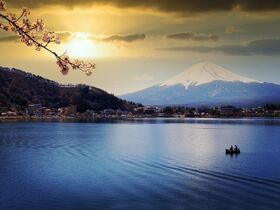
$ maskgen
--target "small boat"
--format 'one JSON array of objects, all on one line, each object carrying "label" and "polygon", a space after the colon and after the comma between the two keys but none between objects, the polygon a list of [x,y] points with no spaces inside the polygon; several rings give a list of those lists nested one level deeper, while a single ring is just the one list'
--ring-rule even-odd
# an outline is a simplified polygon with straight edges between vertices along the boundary
[{"label": "small boat", "polygon": [[239,148],[237,149],[232,150],[228,149],[225,149],[225,153],[228,154],[239,154],[240,153],[240,149]]}]

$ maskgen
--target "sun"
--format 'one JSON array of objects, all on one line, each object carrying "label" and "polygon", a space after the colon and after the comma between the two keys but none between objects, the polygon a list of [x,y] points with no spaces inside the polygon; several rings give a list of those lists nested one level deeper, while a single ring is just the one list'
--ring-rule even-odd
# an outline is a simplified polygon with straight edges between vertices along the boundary
[{"label": "sun", "polygon": [[85,34],[83,34],[79,33],[75,35],[67,45],[67,51],[69,54],[70,55],[77,57],[84,57],[82,58],[89,57],[96,57],[98,52],[97,53],[97,49],[95,43]]}]

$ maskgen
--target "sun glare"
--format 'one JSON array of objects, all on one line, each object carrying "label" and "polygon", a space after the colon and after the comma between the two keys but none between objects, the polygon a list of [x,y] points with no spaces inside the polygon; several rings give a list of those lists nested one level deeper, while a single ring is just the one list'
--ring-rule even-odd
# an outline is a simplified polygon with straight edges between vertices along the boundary
[{"label": "sun glare", "polygon": [[69,43],[67,47],[68,47],[68,53],[73,56],[78,57],[96,57],[98,53],[94,42],[87,36],[83,34],[77,34]]}]

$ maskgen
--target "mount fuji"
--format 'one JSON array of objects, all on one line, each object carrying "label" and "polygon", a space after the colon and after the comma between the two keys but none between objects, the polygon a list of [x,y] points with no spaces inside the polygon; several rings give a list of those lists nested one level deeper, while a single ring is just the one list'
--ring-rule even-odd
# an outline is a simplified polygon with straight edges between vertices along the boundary
[{"label": "mount fuji", "polygon": [[260,81],[248,78],[234,73],[222,67],[212,63],[199,63],[194,65],[185,71],[157,85],[132,93],[120,96],[122,98],[131,101],[148,105],[191,105],[195,106],[208,105],[229,105],[243,106],[260,105],[268,103],[280,103],[280,85]]}]

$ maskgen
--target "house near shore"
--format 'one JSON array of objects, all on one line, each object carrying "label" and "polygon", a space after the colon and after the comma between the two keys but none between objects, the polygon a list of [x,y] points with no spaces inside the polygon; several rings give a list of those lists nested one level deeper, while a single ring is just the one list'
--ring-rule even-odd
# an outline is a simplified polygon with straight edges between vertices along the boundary
[{"label": "house near shore", "polygon": [[111,109],[105,109],[104,108],[103,113],[105,116],[110,116],[115,114],[115,110]]},{"label": "house near shore", "polygon": [[235,107],[233,106],[223,106],[220,108],[220,112],[221,116],[232,116],[234,113]]},{"label": "house near shore", "polygon": [[41,103],[37,103],[39,104],[32,104],[28,105],[27,112],[29,116],[42,116],[43,112],[43,108]]}]

